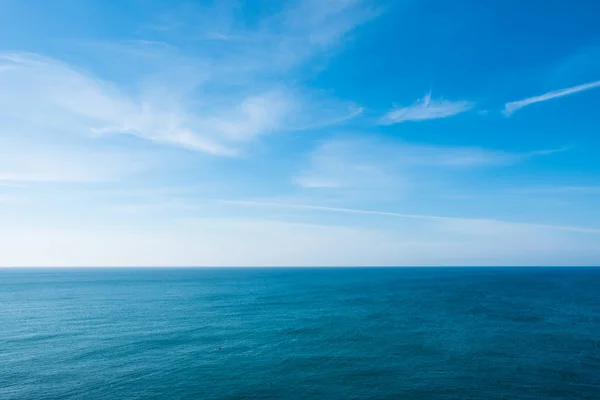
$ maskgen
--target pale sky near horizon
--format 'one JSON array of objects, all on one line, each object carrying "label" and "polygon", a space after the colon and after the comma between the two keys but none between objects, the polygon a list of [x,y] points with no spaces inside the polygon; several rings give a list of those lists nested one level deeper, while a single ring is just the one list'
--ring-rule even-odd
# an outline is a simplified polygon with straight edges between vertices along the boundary
[{"label": "pale sky near horizon", "polygon": [[243,266],[600,265],[600,24],[600,3],[588,1],[509,1],[371,0],[208,1],[0,0],[0,266]]}]

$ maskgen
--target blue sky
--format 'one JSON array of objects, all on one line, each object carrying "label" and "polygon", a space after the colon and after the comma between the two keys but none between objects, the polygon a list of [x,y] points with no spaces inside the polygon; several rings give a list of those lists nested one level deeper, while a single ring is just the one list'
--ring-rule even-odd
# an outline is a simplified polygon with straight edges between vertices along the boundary
[{"label": "blue sky", "polygon": [[376,0],[284,1],[0,0],[0,265],[15,266],[368,265],[600,265],[600,28],[597,23],[600,5],[589,1],[388,1]]}]

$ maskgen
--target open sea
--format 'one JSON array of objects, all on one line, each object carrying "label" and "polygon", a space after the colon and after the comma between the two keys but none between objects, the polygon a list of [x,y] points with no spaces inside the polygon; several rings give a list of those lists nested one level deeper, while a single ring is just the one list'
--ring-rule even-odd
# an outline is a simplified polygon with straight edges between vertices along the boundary
[{"label": "open sea", "polygon": [[600,399],[600,268],[463,268],[199,269],[0,269],[0,399],[325,399],[329,400],[364,399]]}]

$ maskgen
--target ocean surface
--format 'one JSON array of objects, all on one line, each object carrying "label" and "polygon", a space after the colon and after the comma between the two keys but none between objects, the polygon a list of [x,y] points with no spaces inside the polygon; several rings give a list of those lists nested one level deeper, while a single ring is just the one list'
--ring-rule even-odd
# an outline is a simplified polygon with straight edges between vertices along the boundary
[{"label": "ocean surface", "polygon": [[600,268],[445,268],[343,269],[0,269],[0,399],[488,399],[600,399]]}]

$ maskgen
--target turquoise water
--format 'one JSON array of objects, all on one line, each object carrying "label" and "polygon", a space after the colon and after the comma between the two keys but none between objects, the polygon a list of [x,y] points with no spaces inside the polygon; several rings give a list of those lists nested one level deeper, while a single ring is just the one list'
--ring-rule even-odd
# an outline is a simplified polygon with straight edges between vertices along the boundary
[{"label": "turquoise water", "polygon": [[600,399],[600,269],[534,268],[416,269],[185,269],[0,270],[0,399],[495,399]]}]

